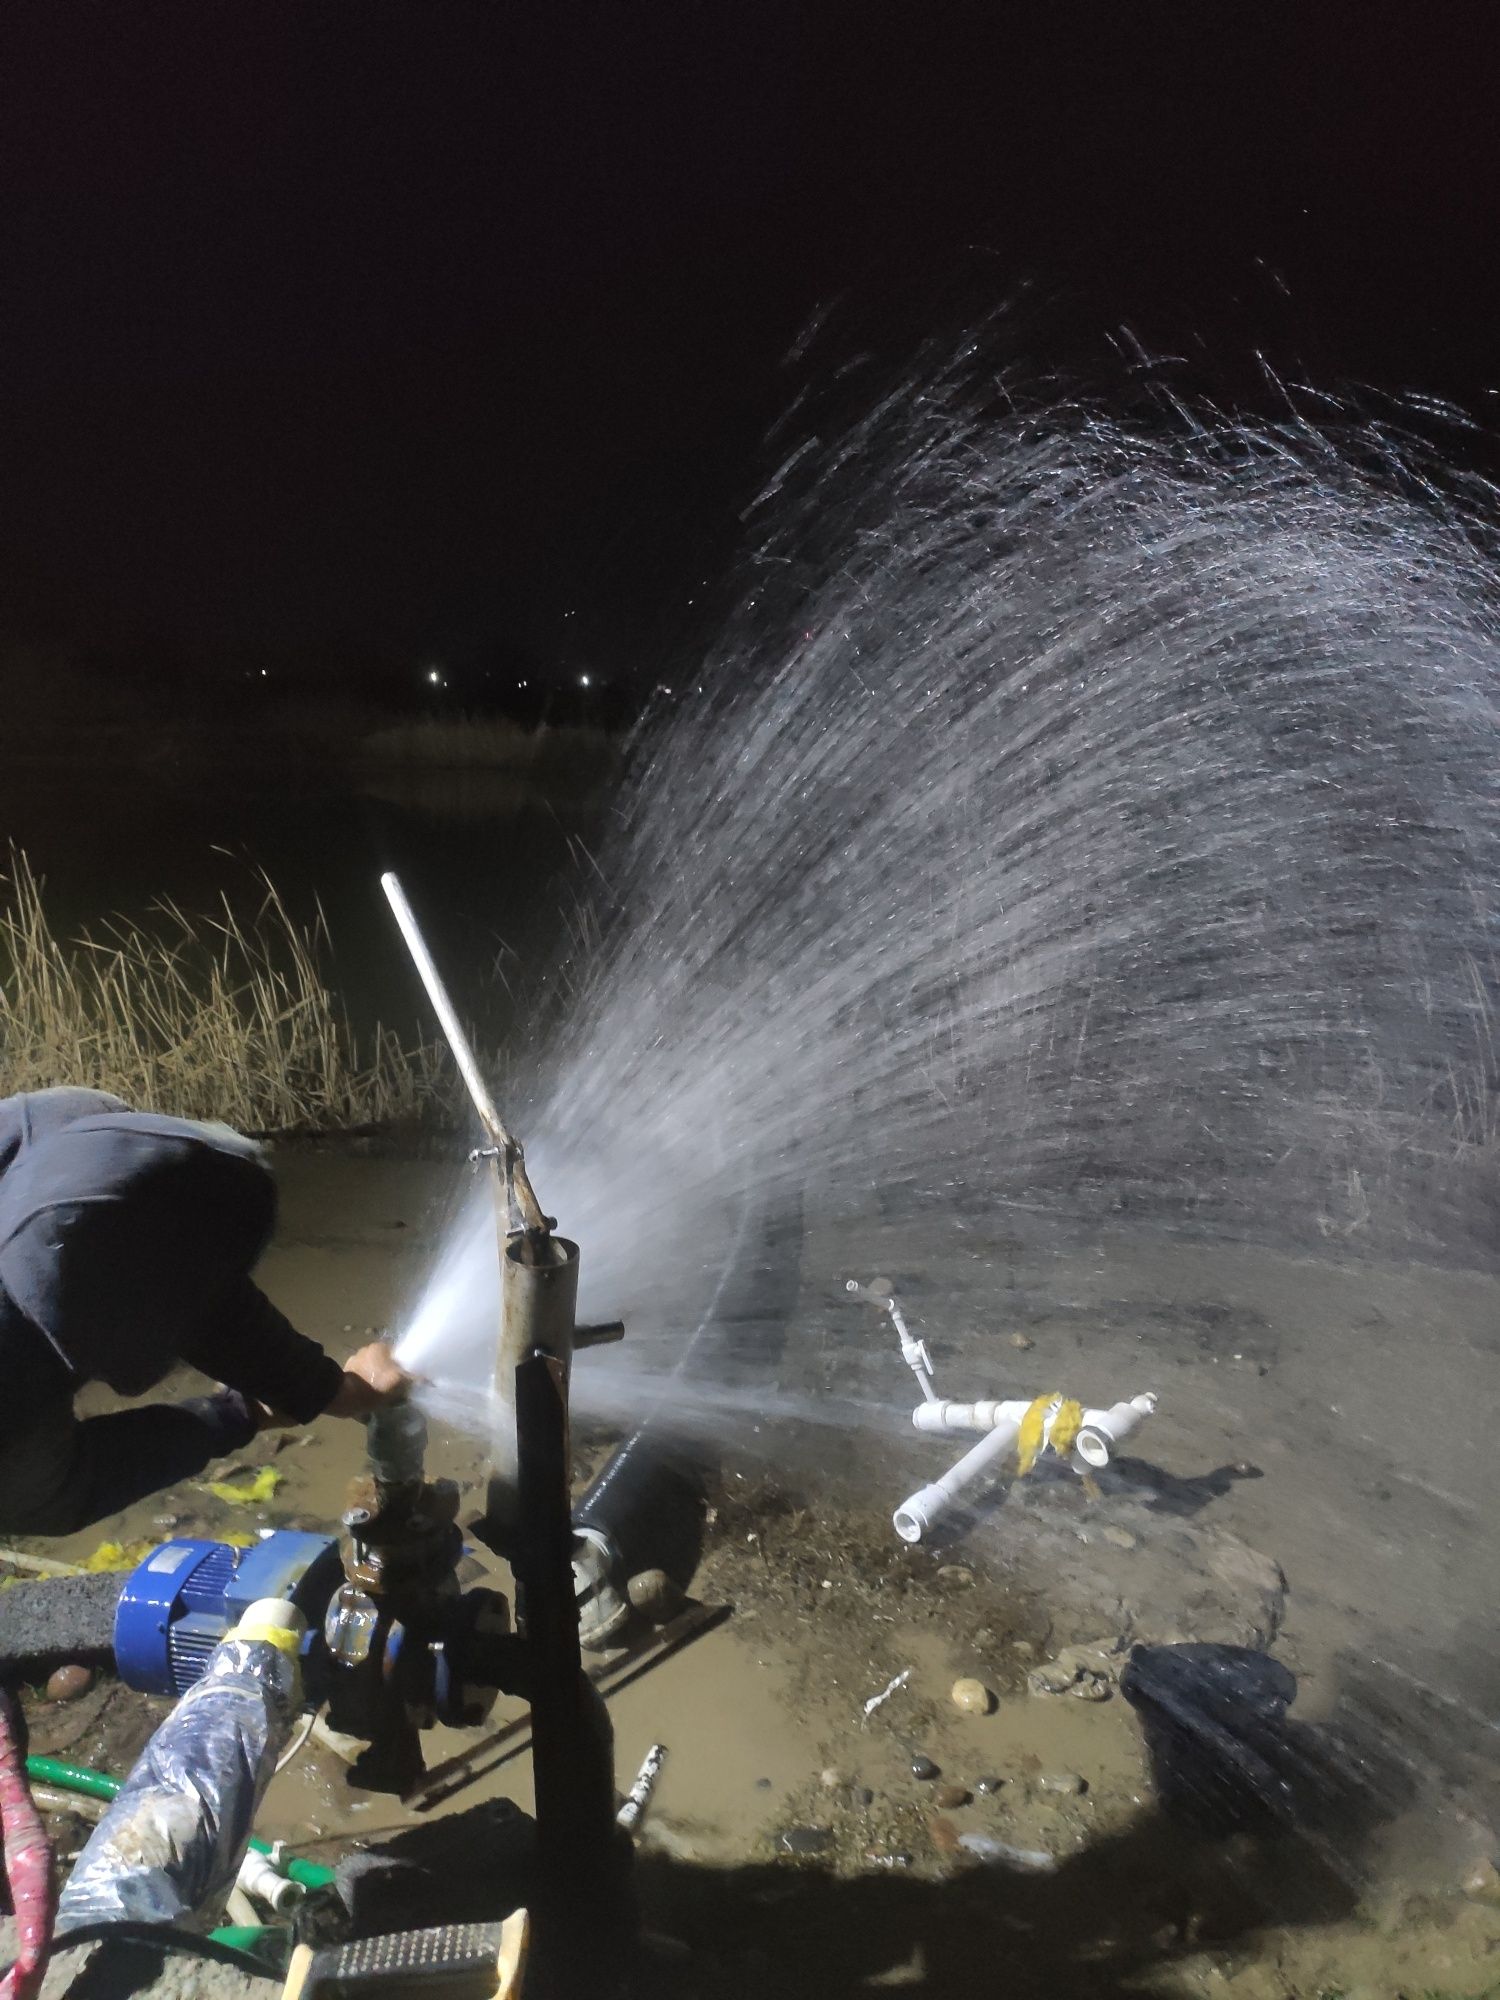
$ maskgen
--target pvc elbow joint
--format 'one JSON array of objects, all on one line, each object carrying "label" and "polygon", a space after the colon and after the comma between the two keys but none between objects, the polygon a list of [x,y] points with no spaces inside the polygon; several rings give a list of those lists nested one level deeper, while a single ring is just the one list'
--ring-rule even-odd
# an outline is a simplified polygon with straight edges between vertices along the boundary
[{"label": "pvc elbow joint", "polygon": [[1155,1410],[1157,1399],[1155,1393],[1146,1393],[1127,1401],[1118,1402],[1108,1410],[1088,1412],[1078,1434],[1075,1449],[1086,1466],[1098,1470],[1108,1465],[1117,1447]]}]

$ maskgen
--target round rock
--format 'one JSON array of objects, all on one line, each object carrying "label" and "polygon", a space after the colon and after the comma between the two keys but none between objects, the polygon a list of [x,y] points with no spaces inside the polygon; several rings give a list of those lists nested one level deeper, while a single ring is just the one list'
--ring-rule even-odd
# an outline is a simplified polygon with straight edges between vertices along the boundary
[{"label": "round rock", "polygon": [[996,1774],[984,1774],[976,1782],[975,1789],[981,1796],[992,1796],[999,1793],[1005,1781],[1002,1777]]},{"label": "round rock", "polygon": [[779,1837],[778,1846],[783,1853],[800,1856],[810,1856],[824,1853],[834,1843],[831,1829],[807,1825],[802,1825],[785,1829]]},{"label": "round rock", "polygon": [[926,1782],[936,1779],[939,1775],[939,1766],[927,1756],[919,1754],[913,1757],[910,1765],[911,1775],[919,1781]]},{"label": "round rock", "polygon": [[679,1609],[682,1602],[682,1593],[671,1577],[662,1569],[654,1568],[639,1572],[630,1578],[627,1585],[627,1597],[632,1608],[653,1623],[664,1623]]},{"label": "round rock", "polygon": [[988,1714],[995,1705],[994,1697],[990,1689],[979,1679],[972,1677],[962,1677],[954,1682],[951,1691],[951,1699],[955,1707],[965,1714],[981,1715]]},{"label": "round rock", "polygon": [[933,1817],[929,1823],[929,1831],[933,1846],[940,1854],[951,1854],[958,1851],[960,1839],[958,1829],[950,1819],[939,1815]]},{"label": "round rock", "polygon": [[93,1668],[79,1664],[68,1664],[57,1668],[48,1679],[45,1691],[48,1701],[64,1702],[76,1699],[89,1692],[94,1683],[95,1676]]},{"label": "round rock", "polygon": [[1086,1782],[1080,1774],[1069,1772],[1042,1772],[1035,1781],[1040,1792],[1063,1796],[1075,1796],[1083,1794],[1087,1790]]},{"label": "round rock", "polygon": [[933,1795],[934,1804],[944,1811],[954,1810],[969,1803],[970,1795],[966,1787],[955,1782],[949,1781],[936,1786]]}]

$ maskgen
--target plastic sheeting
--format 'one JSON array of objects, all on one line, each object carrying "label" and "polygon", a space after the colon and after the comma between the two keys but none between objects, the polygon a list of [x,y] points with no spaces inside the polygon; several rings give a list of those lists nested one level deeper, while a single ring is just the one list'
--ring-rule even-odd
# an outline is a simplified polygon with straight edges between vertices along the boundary
[{"label": "plastic sheeting", "polygon": [[272,1642],[227,1637],[216,1648],[204,1677],[191,1688],[157,1731],[81,1855],[58,1908],[57,1932],[113,1921],[165,1923],[206,1931],[220,1920],[264,1793],[290,1729],[298,1682],[296,1661]]}]

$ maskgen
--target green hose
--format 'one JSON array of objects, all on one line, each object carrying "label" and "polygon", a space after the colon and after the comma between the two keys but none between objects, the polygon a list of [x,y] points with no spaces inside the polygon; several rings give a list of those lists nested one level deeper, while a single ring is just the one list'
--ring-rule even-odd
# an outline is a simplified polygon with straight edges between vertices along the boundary
[{"label": "green hose", "polygon": [[[26,1759],[28,1775],[36,1780],[101,1800],[112,1801],[122,1788],[122,1781],[91,1768],[44,1756],[33,1756]],[[280,1865],[289,1879],[310,1890],[328,1887],[335,1879],[334,1869],[296,1857],[283,1857]],[[248,1845],[268,1856],[273,1851],[270,1843],[252,1837]]]},{"label": "green hose", "polygon": [[224,1925],[207,1933],[214,1942],[255,1959],[279,1974],[284,1974],[290,1953],[291,1935],[283,1926]]}]

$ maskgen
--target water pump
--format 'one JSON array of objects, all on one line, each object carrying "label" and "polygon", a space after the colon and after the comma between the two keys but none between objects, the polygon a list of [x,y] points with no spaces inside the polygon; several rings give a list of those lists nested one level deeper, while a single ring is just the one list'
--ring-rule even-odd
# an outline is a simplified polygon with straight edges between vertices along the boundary
[{"label": "water pump", "polygon": [[524,1693],[528,1679],[524,1650],[512,1631],[508,1601],[493,1588],[459,1589],[456,1571],[465,1544],[456,1520],[460,1494],[452,1481],[424,1478],[425,1419],[408,1403],[380,1413],[369,1421],[369,1470],[352,1481],[338,1536],[278,1529],[247,1550],[208,1540],[178,1539],[156,1548],[127,1578],[116,1613],[115,1654],[121,1678],[140,1691],[180,1696],[199,1678],[214,1647],[248,1604],[264,1597],[290,1598],[308,1619],[300,1664],[308,1704],[328,1706],[331,1726],[366,1743],[351,1775],[364,1788],[403,1791],[422,1773],[420,1731],[434,1723],[472,1728],[485,1721],[500,1690]]}]

